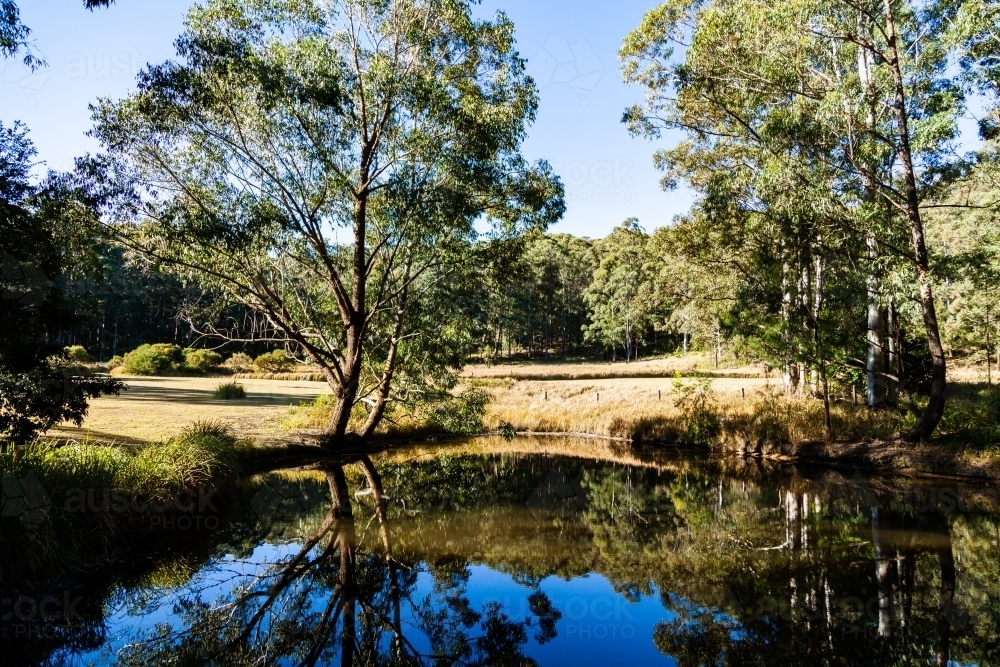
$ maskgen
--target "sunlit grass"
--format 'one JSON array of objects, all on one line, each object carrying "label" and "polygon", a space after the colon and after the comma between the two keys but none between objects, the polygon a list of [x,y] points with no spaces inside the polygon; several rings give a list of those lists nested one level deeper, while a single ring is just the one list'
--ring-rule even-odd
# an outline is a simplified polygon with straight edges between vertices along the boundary
[{"label": "sunlit grass", "polygon": [[[491,401],[487,409],[487,428],[496,428],[505,421],[519,431],[581,433],[645,441],[678,442],[691,437],[692,407],[681,400],[685,393],[704,392],[699,410],[718,421],[710,444],[733,449],[773,449],[778,445],[827,440],[823,401],[815,397],[784,396],[776,387],[754,389],[743,392],[718,392],[695,380],[665,382],[662,389],[580,382],[519,382],[489,387]],[[967,446],[980,451],[1000,448],[997,399],[990,399],[986,390],[969,387],[953,389],[939,437],[963,440]],[[914,422],[914,417],[901,409],[872,410],[845,400],[831,403],[832,432],[834,441],[863,442],[898,439]]]},{"label": "sunlit grass", "polygon": [[52,441],[41,441],[17,451],[10,449],[0,452],[0,473],[21,478],[33,473],[50,496],[58,496],[70,488],[114,489],[147,496],[167,494],[202,484],[212,484],[239,474],[241,455],[249,449],[248,443],[238,440],[228,426],[221,422],[195,422],[180,435],[162,442],[139,447],[71,442],[63,444]]},{"label": "sunlit grass", "polygon": [[[13,571],[36,571],[50,566],[60,569],[78,567],[85,554],[100,553],[125,530],[148,530],[152,510],[141,509],[158,505],[167,509],[180,492],[205,487],[217,488],[237,480],[252,444],[238,439],[228,425],[220,422],[195,422],[177,436],[162,442],[138,447],[76,442],[39,441],[21,449],[7,448],[0,452],[0,472],[5,492],[4,535],[0,550]],[[15,498],[8,508],[8,490],[23,489],[28,503]],[[126,504],[116,507],[108,503],[108,498],[120,498]],[[86,503],[86,508],[71,506],[73,498]]]}]

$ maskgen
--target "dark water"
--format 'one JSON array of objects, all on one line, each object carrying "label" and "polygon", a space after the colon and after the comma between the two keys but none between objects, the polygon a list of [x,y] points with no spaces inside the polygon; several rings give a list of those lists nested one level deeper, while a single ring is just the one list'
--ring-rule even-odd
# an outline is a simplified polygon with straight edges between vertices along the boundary
[{"label": "dark water", "polygon": [[[17,581],[6,583],[1,664],[558,665],[1000,664],[1000,520],[996,487],[867,477],[849,470],[800,470],[729,461],[682,459],[646,463],[633,455],[595,460],[554,455],[472,454],[447,447],[428,456],[405,452],[375,458],[368,470],[357,463],[258,475],[198,516],[173,515],[150,527],[146,545],[130,545],[98,572],[62,576],[57,582]],[[48,597],[48,614],[28,612]]]}]

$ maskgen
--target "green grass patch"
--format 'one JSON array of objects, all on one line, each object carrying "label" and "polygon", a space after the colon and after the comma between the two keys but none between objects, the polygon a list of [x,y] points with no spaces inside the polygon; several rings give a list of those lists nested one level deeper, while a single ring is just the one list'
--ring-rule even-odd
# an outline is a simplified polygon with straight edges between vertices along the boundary
[{"label": "green grass patch", "polygon": [[218,399],[225,400],[236,400],[246,398],[247,395],[244,386],[236,382],[226,382],[218,385],[213,392],[213,396]]},{"label": "green grass patch", "polygon": [[0,544],[0,555],[13,571],[29,572],[52,566],[62,569],[81,566],[88,555],[105,552],[122,533],[148,533],[155,513],[183,512],[176,499],[197,497],[200,489],[219,489],[237,480],[251,445],[238,439],[228,425],[218,422],[195,422],[180,435],[160,443],[138,447],[41,441],[19,449],[8,447],[0,452],[0,480],[3,508],[1,519],[4,537]]}]

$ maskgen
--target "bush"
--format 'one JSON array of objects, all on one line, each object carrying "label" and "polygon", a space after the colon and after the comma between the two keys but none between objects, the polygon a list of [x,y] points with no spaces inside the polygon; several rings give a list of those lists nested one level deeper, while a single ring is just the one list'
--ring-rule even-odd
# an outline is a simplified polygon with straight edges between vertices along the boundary
[{"label": "bush", "polygon": [[682,412],[683,430],[681,441],[685,444],[701,446],[711,444],[721,432],[721,427],[715,395],[711,388],[711,379],[703,379],[694,382],[674,381],[674,386],[677,397],[675,401],[676,407]]},{"label": "bush", "polygon": [[144,344],[124,356],[122,366],[126,373],[137,375],[156,375],[165,373],[175,369],[182,364],[184,360],[181,350],[178,346],[170,344]]},{"label": "bush", "polygon": [[247,354],[242,352],[236,352],[221,365],[235,372],[246,373],[254,371],[254,359]]},{"label": "bush", "polygon": [[185,368],[202,373],[206,372],[218,366],[222,359],[220,354],[211,350],[203,349],[186,348],[182,351]]},{"label": "bush", "polygon": [[110,371],[123,366],[123,359],[122,355],[114,355],[107,363],[107,369]]},{"label": "bush", "polygon": [[283,350],[275,350],[269,353],[265,353],[257,357],[254,361],[254,367],[258,372],[265,373],[279,373],[289,370],[292,364],[292,360],[285,354]]},{"label": "bush", "polygon": [[241,384],[234,382],[229,382],[218,385],[213,394],[215,398],[226,400],[242,399],[246,397],[246,393],[245,388]]},{"label": "bush", "polygon": [[82,345],[73,345],[64,348],[67,357],[70,361],[75,362],[85,363],[93,361],[92,357]]},{"label": "bush", "polygon": [[449,397],[432,407],[427,416],[429,423],[445,432],[460,435],[472,435],[484,432],[483,418],[490,394],[480,389],[470,389],[457,396]]}]

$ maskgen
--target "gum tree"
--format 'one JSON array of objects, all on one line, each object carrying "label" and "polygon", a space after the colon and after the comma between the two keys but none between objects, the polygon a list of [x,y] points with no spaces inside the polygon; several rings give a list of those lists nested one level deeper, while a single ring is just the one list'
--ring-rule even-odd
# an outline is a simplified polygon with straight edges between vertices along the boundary
[{"label": "gum tree", "polygon": [[[635,133],[656,136],[664,127],[683,130],[687,138],[679,147],[657,153],[658,164],[712,197],[715,171],[746,169],[763,174],[762,161],[778,165],[789,184],[787,197],[801,188],[824,221],[841,236],[851,233],[869,246],[868,260],[877,268],[881,261],[912,280],[902,295],[914,303],[924,327],[933,373],[928,406],[906,439],[928,438],[942,417],[945,402],[946,369],[932,290],[933,272],[924,234],[923,212],[945,176],[957,166],[952,158],[962,97],[947,73],[950,52],[941,38],[944,31],[938,5],[931,3],[908,4],[892,0],[804,0],[798,3],[751,0],[692,1],[674,0],[651,11],[621,47],[625,79],[647,89],[646,102],[627,110],[625,120]],[[772,202],[751,195],[748,199],[765,208]],[[817,184],[827,187],[813,200]],[[885,297],[881,283],[871,287]],[[683,46],[683,54],[675,56],[675,47]]]},{"label": "gum tree", "polygon": [[[468,2],[448,0],[249,0],[212,0],[192,10],[177,44],[179,59],[146,69],[134,94],[118,103],[103,99],[94,109],[95,133],[107,150],[102,164],[119,194],[113,221],[122,240],[150,260],[196,276],[228,301],[251,309],[260,316],[255,331],[209,333],[288,346],[319,364],[337,400],[321,443],[330,448],[366,441],[392,406],[432,399],[451,387],[468,338],[460,300],[476,265],[491,262],[491,248],[561,217],[563,188],[544,162],[529,166],[518,150],[538,105],[535,87],[514,47],[513,24],[501,13],[488,22],[472,19]],[[492,229],[484,241],[476,231],[487,225]]]},{"label": "gum tree", "polygon": [[585,338],[611,347],[613,361],[617,359],[617,349],[620,344],[627,363],[638,355],[637,346],[652,326],[655,317],[656,305],[653,299],[652,269],[649,264],[647,252],[649,237],[635,218],[630,218],[595,245],[598,262],[592,281],[584,293],[584,297],[591,310],[591,323],[584,326]]}]

